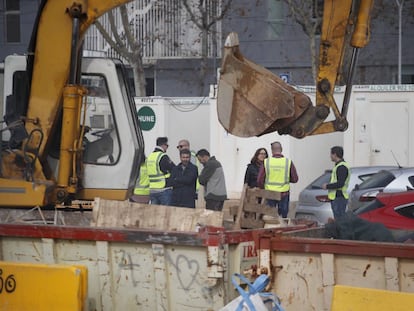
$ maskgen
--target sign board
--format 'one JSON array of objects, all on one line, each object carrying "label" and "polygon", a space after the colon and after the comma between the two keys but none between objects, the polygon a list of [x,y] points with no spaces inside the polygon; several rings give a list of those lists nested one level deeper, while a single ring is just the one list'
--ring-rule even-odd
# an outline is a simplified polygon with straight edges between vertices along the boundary
[{"label": "sign board", "polygon": [[148,131],[152,129],[155,125],[156,119],[155,113],[154,113],[153,109],[148,106],[142,106],[138,111],[138,118],[140,122],[141,128],[144,131]]},{"label": "sign board", "polygon": [[286,83],[290,83],[290,75],[287,73],[282,73],[284,74],[279,74],[279,77]]}]

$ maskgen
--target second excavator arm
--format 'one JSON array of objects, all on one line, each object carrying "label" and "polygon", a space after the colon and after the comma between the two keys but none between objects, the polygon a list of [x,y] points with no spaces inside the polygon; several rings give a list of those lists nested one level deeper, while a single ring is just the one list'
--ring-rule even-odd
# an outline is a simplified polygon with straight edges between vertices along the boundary
[{"label": "second excavator arm", "polygon": [[[231,33],[226,40],[223,57],[218,88],[217,105],[219,121],[227,131],[234,135],[244,137],[258,136],[276,131],[280,134],[288,134],[294,137],[301,138],[310,135],[328,133],[336,131],[344,131],[348,128],[347,114],[352,83],[359,49],[365,47],[368,42],[369,34],[370,16],[374,0],[361,0],[358,5],[353,0],[325,0],[324,7],[319,56],[318,73],[316,84],[316,104],[313,105],[308,97],[283,81],[278,77],[268,70],[246,59],[240,52],[237,34]],[[343,103],[340,110],[334,99],[334,89],[342,73],[344,55],[348,47],[347,36],[348,29],[353,29],[351,39],[349,43],[352,48],[352,54],[347,75],[346,89]],[[332,110],[335,117],[333,121],[325,121]],[[359,14],[355,15],[355,6]]]}]

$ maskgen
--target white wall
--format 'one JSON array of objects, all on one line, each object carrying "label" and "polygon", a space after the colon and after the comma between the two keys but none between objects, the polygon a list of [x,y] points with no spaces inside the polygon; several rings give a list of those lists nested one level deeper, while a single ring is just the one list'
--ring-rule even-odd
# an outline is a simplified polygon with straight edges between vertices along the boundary
[{"label": "white wall", "polygon": [[345,135],[345,147],[352,156],[351,160],[351,164],[355,166],[368,165],[396,165],[396,162],[403,166],[414,166],[414,145],[412,132],[414,134],[414,85],[369,85],[365,86],[354,86],[349,113],[349,120],[350,126]]},{"label": "white wall", "polygon": [[210,104],[207,98],[198,97],[180,98],[170,98],[148,97],[146,98],[135,98],[135,102],[138,110],[143,106],[149,106],[155,112],[156,120],[154,128],[148,131],[143,131],[145,146],[145,152],[147,156],[152,152],[155,146],[157,137],[167,136],[169,140],[169,147],[167,153],[175,164],[179,163],[179,153],[176,147],[180,139],[189,139],[191,149],[197,151],[202,148],[210,149]]},{"label": "white wall", "polygon": [[[291,201],[297,200],[300,191],[327,169],[332,168],[333,164],[330,160],[330,148],[336,144],[344,147],[344,158],[352,166],[375,165],[395,165],[396,163],[392,155],[393,152],[402,166],[414,166],[414,144],[411,133],[414,133],[414,85],[394,86],[396,85],[378,86],[354,86],[351,96],[348,116],[349,126],[347,131],[311,136],[299,139],[288,136],[281,136],[276,133],[267,134],[261,137],[241,138],[228,134],[219,123],[217,118],[215,98],[211,99],[211,144],[212,152],[221,162],[225,170],[227,187],[230,198],[239,198],[246,166],[256,149],[260,147],[266,147],[270,152],[270,142],[279,141],[283,144],[283,154],[292,160],[297,168],[300,182],[291,186]],[[336,89],[335,99],[341,109],[345,88],[341,87]],[[315,87],[303,87],[302,90],[315,102]],[[361,134],[361,128],[365,123],[365,130]],[[332,120],[334,116],[330,115],[326,120]]]},{"label": "white wall", "polygon": [[[157,136],[168,136],[170,141],[169,155],[178,163],[178,152],[175,147],[180,138],[189,138],[193,150],[205,148],[221,162],[224,168],[229,198],[240,198],[246,166],[257,148],[264,147],[270,152],[270,142],[279,141],[283,144],[283,154],[293,160],[298,172],[299,182],[291,186],[291,201],[297,200],[300,191],[325,170],[332,168],[333,164],[330,160],[330,148],[335,145],[344,146],[345,159],[353,166],[372,165],[396,165],[392,153],[396,155],[401,165],[414,167],[414,143],[410,133],[414,133],[414,85],[390,86],[354,86],[351,97],[348,116],[349,126],[348,131],[306,137],[300,140],[286,135],[281,136],[276,133],[267,134],[260,137],[240,138],[227,133],[218,122],[214,88],[210,99],[198,105],[200,99],[190,99],[194,102],[186,106],[176,105],[169,99],[137,99],[138,106],[147,105],[153,108],[157,116],[157,122],[154,129],[144,133],[147,154],[151,153]],[[338,103],[342,102],[345,88],[341,87],[336,90],[335,98]],[[303,89],[314,103],[315,91],[314,87],[304,87]],[[193,111],[181,112],[180,107]],[[328,120],[334,118],[329,115]]]}]

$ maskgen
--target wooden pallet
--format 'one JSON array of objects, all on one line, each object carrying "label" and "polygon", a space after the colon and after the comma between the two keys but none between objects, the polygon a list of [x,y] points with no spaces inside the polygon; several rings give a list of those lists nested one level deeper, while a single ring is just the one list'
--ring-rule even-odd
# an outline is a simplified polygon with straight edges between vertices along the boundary
[{"label": "wooden pallet", "polygon": [[236,208],[231,208],[229,213],[233,214],[235,219],[233,229],[249,229],[264,228],[266,216],[272,218],[279,218],[277,208],[266,205],[266,200],[280,200],[281,196],[280,192],[271,191],[257,188],[248,188],[247,185],[244,185],[239,206]]}]

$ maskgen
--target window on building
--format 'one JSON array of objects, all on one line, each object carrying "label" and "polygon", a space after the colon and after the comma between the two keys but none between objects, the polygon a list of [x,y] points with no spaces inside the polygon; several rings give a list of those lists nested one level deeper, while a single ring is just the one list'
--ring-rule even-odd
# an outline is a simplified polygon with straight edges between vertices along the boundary
[{"label": "window on building", "polygon": [[402,74],[402,84],[414,84],[414,74]]},{"label": "window on building", "polygon": [[4,0],[5,14],[5,34],[7,43],[19,43],[21,39],[20,36],[20,0]]}]

